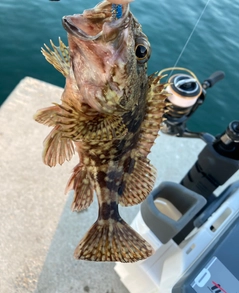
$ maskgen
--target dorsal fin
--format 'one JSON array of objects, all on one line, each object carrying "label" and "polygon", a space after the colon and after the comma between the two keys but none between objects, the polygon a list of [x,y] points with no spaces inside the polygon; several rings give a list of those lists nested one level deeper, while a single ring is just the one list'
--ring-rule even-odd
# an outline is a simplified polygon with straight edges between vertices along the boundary
[{"label": "dorsal fin", "polygon": [[150,164],[148,159],[146,158],[135,155],[130,158],[129,166],[128,170],[125,170],[124,177],[123,176],[122,194],[123,195],[119,194],[119,203],[123,206],[130,206],[138,204],[142,202],[146,198],[153,188],[156,177],[156,169]]},{"label": "dorsal fin", "polygon": [[128,159],[130,167],[125,172],[122,185],[122,195],[119,194],[119,201],[121,205],[128,206],[137,204],[144,200],[153,188],[156,177],[156,170],[150,163],[147,157],[154,142],[158,135],[158,130],[160,129],[160,125],[162,121],[166,106],[165,100],[168,94],[165,91],[166,84],[160,84],[160,80],[162,77],[154,74],[149,77],[149,88],[147,96],[147,107],[144,121],[142,123],[140,138],[137,144],[135,153],[132,153]]},{"label": "dorsal fin", "polygon": [[158,132],[161,127],[161,124],[163,120],[163,115],[166,109],[166,104],[165,100],[170,94],[166,92],[165,87],[166,89],[167,83],[161,84],[160,81],[164,76],[159,76],[154,74],[149,77],[149,88],[147,96],[147,107],[146,111],[145,118],[142,124],[140,138],[137,144],[137,149],[142,155],[146,157],[150,152],[151,147],[153,146],[154,142],[158,135]]},{"label": "dorsal fin", "polygon": [[59,39],[59,46],[55,46],[51,39],[50,42],[53,49],[52,51],[45,43],[44,45],[47,50],[47,51],[43,48],[41,48],[41,51],[44,56],[49,63],[53,65],[56,69],[66,77],[68,75],[70,68],[70,63],[69,48],[62,42],[60,38]]}]

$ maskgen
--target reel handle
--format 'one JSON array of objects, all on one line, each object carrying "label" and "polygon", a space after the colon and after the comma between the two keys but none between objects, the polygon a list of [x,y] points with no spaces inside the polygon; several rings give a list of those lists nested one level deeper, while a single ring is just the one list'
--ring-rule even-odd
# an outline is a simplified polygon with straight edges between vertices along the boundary
[{"label": "reel handle", "polygon": [[206,89],[211,87],[219,81],[223,79],[225,77],[225,73],[222,71],[217,71],[212,74],[206,79],[204,81],[202,85],[203,88]]}]

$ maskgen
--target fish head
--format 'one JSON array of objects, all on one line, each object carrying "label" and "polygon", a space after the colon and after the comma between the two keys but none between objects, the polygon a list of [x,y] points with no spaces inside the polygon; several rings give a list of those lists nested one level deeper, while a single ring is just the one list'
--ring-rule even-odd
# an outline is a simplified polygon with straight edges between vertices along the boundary
[{"label": "fish head", "polygon": [[96,5],[93,9],[85,10],[82,14],[78,14],[63,17],[62,22],[64,27],[68,33],[68,39],[71,64],[71,70],[68,78],[80,94],[81,102],[86,103],[99,112],[108,114],[134,107],[137,103],[142,89],[147,83],[147,61],[151,54],[150,45],[146,36],[142,31],[141,26],[130,11],[128,3],[120,5],[113,4],[108,1],[104,1]]}]

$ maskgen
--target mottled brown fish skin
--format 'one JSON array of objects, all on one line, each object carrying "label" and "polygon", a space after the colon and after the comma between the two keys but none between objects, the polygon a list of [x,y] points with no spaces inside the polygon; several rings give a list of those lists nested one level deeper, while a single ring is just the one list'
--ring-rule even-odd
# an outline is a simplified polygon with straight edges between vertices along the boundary
[{"label": "mottled brown fish skin", "polygon": [[104,1],[92,9],[86,11],[81,15],[68,16],[63,18],[63,25],[68,32],[69,52],[70,58],[67,54],[67,49],[61,41],[59,49],[52,42],[53,52],[46,46],[48,52],[43,49],[43,53],[49,62],[66,77],[66,83],[62,98],[62,103],[38,111],[35,116],[35,121],[54,127],[44,142],[43,161],[51,167],[71,159],[75,149],[79,156],[80,162],[74,169],[65,191],[75,189],[72,210],[79,211],[88,207],[93,201],[94,190],[98,198],[99,210],[98,219],[78,245],[74,254],[77,259],[97,261],[110,261],[133,262],[147,258],[152,254],[152,248],[142,237],[123,221],[118,212],[118,203],[127,206],[138,204],[145,199],[153,187],[156,175],[156,171],[147,158],[151,148],[158,134],[164,111],[167,94],[164,90],[165,86],[160,83],[160,77],[156,75],[147,76],[147,61],[150,55],[150,46],[147,38],[142,32],[141,26],[131,13],[128,4],[122,6],[122,18],[117,20],[113,19],[110,2]]}]

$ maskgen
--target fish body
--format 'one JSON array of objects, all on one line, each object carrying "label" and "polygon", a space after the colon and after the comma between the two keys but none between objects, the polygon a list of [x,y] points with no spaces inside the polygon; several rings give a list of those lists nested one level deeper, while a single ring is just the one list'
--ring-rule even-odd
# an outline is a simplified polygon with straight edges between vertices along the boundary
[{"label": "fish body", "polygon": [[112,8],[112,3],[108,1],[103,1],[92,9],[85,11],[81,14],[63,17],[63,26],[68,33],[69,48],[62,43],[57,47],[52,43],[53,51],[46,46],[47,51],[43,49],[43,53],[48,61],[66,77],[66,85],[61,99],[62,103],[38,111],[35,115],[35,121],[54,127],[44,142],[43,161],[51,167],[71,159],[75,150],[78,154],[80,162],[74,169],[71,177],[67,185],[66,191],[74,189],[74,198],[71,210],[80,211],[86,208],[92,203],[94,191],[98,197],[99,210],[98,219],[78,245],[74,254],[77,259],[100,261],[110,261],[133,262],[149,257],[152,253],[152,247],[119,216],[118,205],[129,206],[142,202],[153,188],[156,175],[156,171],[147,158],[154,141],[158,134],[164,111],[167,94],[164,89],[166,85],[160,84],[160,76],[155,75],[147,76],[147,62],[150,56],[150,44],[140,25],[130,11],[127,1],[120,8],[120,17],[116,17]]}]

